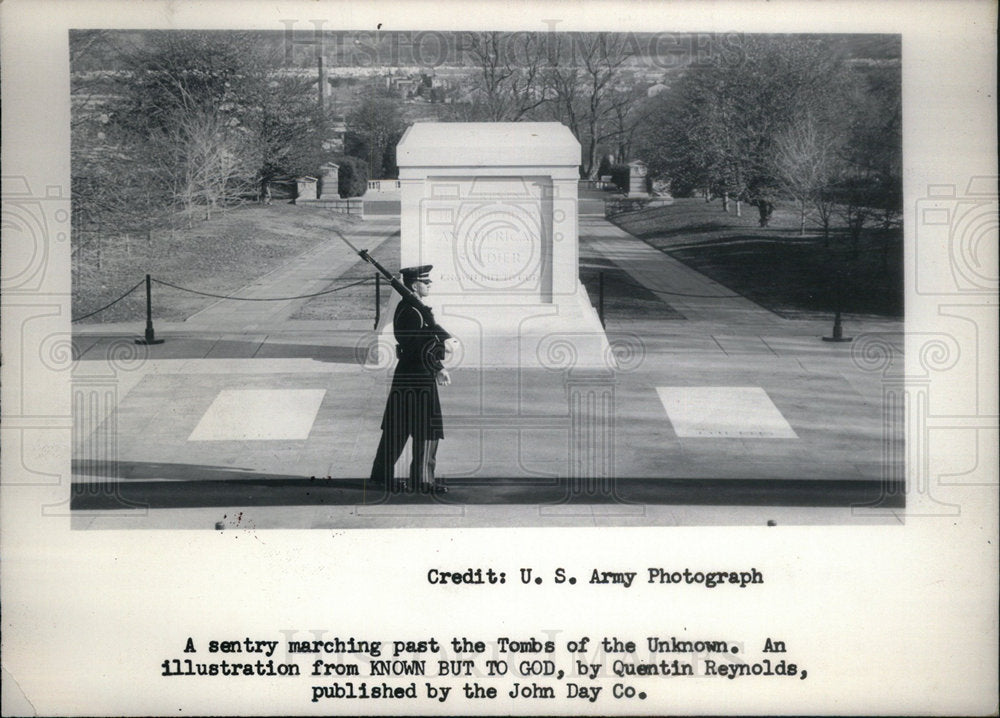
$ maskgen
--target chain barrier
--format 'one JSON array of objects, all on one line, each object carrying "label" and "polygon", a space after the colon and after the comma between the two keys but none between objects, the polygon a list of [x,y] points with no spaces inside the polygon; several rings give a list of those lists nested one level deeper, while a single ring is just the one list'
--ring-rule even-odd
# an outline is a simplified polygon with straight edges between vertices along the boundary
[{"label": "chain barrier", "polygon": [[161,285],[173,288],[182,291],[212,298],[243,301],[285,301],[309,298],[321,296],[337,292],[352,287],[367,283],[374,280],[366,278],[353,283],[331,289],[318,292],[288,297],[275,297],[259,298],[241,297],[229,295],[223,295],[200,291],[184,287],[154,278],[151,281]]},{"label": "chain barrier", "polygon": [[[178,290],[194,294],[213,298],[243,301],[286,301],[316,297],[334,293],[349,288],[372,282],[371,278],[367,278],[331,289],[318,292],[288,297],[249,298],[205,292],[184,287],[154,278],[149,278],[152,282]],[[116,304],[128,296],[145,283],[145,279],[140,281],[120,296],[108,304],[87,314],[71,319],[71,323],[76,323],[102,312]]]},{"label": "chain barrier", "polygon": [[129,295],[144,284],[145,280],[141,280],[139,282],[116,299],[108,304],[94,311],[79,317],[70,319],[72,324],[95,315],[113,306]]},{"label": "chain barrier", "polygon": [[[348,284],[318,292],[286,297],[269,297],[263,298],[243,297],[206,292],[185,287],[162,280],[151,278],[154,283],[181,291],[217,299],[243,301],[287,301],[311,298],[322,296],[371,282],[370,277]],[[618,280],[625,284],[640,289],[644,289],[655,294],[692,298],[720,299],[731,298],[741,298],[740,294],[720,295],[703,295],[659,290],[623,279]],[[107,305],[82,316],[73,318],[71,322],[76,323],[102,312],[116,304],[131,294],[143,284],[143,279]]]}]

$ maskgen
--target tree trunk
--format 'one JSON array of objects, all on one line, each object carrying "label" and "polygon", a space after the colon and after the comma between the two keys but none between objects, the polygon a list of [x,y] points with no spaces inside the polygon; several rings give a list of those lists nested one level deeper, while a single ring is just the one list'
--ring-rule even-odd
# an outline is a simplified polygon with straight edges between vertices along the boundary
[{"label": "tree trunk", "polygon": [[722,198],[722,207],[723,211],[728,213],[729,209],[729,198],[727,193],[723,191]]},{"label": "tree trunk", "polygon": [[596,141],[591,140],[588,142],[587,163],[582,169],[584,178],[591,179],[596,179],[596,173],[599,168],[597,160],[597,145]]},{"label": "tree trunk", "polygon": [[742,216],[741,207],[742,204],[740,199],[738,197],[736,200],[736,214],[737,218]]}]

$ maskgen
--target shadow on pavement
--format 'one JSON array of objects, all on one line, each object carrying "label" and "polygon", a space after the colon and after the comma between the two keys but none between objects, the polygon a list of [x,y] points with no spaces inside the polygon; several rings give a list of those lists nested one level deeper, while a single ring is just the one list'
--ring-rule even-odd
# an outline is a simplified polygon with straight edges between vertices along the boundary
[{"label": "shadow on pavement", "polygon": [[[201,338],[165,335],[169,342],[149,348],[149,359],[193,359],[304,358],[322,362],[344,364],[363,364],[366,347],[348,346],[334,346],[249,339],[245,340]],[[116,347],[121,344],[121,338],[111,337],[96,339],[74,337],[74,359],[107,360]]]},{"label": "shadow on pavement", "polygon": [[450,490],[447,494],[427,495],[413,489],[397,494],[367,480],[264,474],[246,469],[192,464],[141,462],[73,462],[72,510],[114,510],[144,506],[150,508],[185,508],[227,506],[354,505],[428,503],[455,505],[475,504],[498,505],[552,505],[573,504],[773,506],[904,508],[905,498],[903,484],[856,480],[680,479],[619,478],[612,480],[473,478],[451,478],[444,481]]}]

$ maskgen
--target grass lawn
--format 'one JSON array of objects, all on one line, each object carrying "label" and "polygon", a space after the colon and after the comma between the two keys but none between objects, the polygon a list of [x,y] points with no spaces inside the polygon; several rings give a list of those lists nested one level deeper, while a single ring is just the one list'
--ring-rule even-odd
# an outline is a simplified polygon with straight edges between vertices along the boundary
[{"label": "grass lawn", "polygon": [[[353,319],[375,319],[375,268],[365,261],[360,259],[343,274],[330,283],[325,289],[337,287],[364,279],[372,280],[364,284],[310,299],[292,315],[291,319],[322,320]],[[400,244],[397,238],[390,238],[371,253],[376,260],[390,271],[394,271],[399,266]],[[390,298],[394,291],[389,283],[383,279],[381,283],[380,297],[381,311],[383,315],[387,310]]]},{"label": "grass lawn", "polygon": [[720,200],[707,203],[701,198],[677,199],[672,205],[618,215],[611,220],[627,231],[727,287],[786,317],[824,317],[838,308],[850,314],[892,317],[903,317],[902,231],[864,230],[855,254],[844,226],[836,224],[828,245],[817,229],[807,226],[805,237],[799,235],[798,216],[791,207],[776,207],[768,228],[759,228],[756,208],[744,206],[741,218],[736,216],[733,203],[728,213],[722,211]]},{"label": "grass lawn", "polygon": [[[177,285],[218,294],[230,294],[330,236],[330,231],[361,220],[336,216],[328,210],[277,203],[270,206],[250,205],[232,209],[207,221],[196,221],[191,228],[154,231],[149,241],[144,237],[105,239],[101,242],[99,267],[96,241],[91,238],[73,264],[73,317],[79,317],[106,305],[142,279],[146,273]],[[180,322],[218,300],[153,284],[154,318]],[[124,300],[81,323],[139,321],[145,318],[145,289],[141,287]]]},{"label": "grass lawn", "polygon": [[637,284],[628,274],[606,258],[586,255],[581,247],[580,278],[587,291],[591,303],[596,310],[599,305],[600,283],[600,274],[604,273],[604,310],[606,321],[617,319],[648,319],[671,320],[684,319],[684,316],[648,289]]}]

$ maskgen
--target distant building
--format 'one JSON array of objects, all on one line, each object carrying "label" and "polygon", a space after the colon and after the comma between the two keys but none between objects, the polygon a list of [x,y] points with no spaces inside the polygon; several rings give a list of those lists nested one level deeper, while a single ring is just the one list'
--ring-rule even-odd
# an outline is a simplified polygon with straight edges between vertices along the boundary
[{"label": "distant building", "polygon": [[667,90],[668,88],[667,86],[661,83],[656,83],[649,87],[646,92],[647,97],[654,97]]}]

